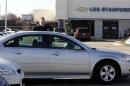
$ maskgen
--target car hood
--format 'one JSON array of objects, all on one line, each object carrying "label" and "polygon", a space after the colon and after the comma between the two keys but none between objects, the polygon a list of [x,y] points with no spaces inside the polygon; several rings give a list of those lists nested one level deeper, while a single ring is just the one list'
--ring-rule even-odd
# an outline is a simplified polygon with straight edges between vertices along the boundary
[{"label": "car hood", "polygon": [[94,50],[93,48],[93,50],[95,53],[96,54],[100,55],[102,57],[109,57],[118,58],[122,58],[122,56],[126,55],[128,55],[119,51],[110,50],[104,49],[96,49]]}]

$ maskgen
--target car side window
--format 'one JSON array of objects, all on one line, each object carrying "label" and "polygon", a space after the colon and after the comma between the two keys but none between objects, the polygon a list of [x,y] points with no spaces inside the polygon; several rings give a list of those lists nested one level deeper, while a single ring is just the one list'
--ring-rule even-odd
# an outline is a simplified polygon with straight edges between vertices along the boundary
[{"label": "car side window", "polygon": [[38,48],[42,48],[43,46],[42,40],[42,36],[22,36],[24,37],[19,37],[19,41],[18,39],[19,43],[19,47],[25,47]]},{"label": "car side window", "polygon": [[13,39],[12,39],[4,43],[4,46],[7,47],[17,47],[18,45],[18,41],[15,41],[18,39],[15,38]]},{"label": "car side window", "polygon": [[23,47],[36,48],[40,48],[44,47],[43,39],[42,35],[35,35],[37,36],[33,35],[32,36],[30,35],[28,36],[23,36],[12,39],[8,41],[4,44],[6,48],[7,47]]},{"label": "car side window", "polygon": [[70,41],[68,41],[64,46],[65,49],[76,50],[84,50],[82,47]]},{"label": "car side window", "polygon": [[47,43],[49,48],[56,49],[65,49],[78,50],[83,50],[83,48],[78,45],[63,37],[57,36],[50,36],[46,38],[48,38],[48,39]]}]

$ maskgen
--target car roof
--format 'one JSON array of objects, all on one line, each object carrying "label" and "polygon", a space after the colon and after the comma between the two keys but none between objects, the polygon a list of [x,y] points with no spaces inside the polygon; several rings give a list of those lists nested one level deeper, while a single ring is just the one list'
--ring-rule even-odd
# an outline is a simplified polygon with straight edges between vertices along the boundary
[{"label": "car roof", "polygon": [[16,36],[23,35],[36,34],[45,34],[56,35],[57,34],[62,35],[62,34],[58,32],[46,31],[21,31],[11,34],[7,35],[10,36]]},{"label": "car roof", "polygon": [[66,35],[58,32],[46,31],[21,31],[7,35],[0,39],[0,41],[4,41],[17,36],[26,35],[33,35],[31,34],[36,35],[34,34],[38,35],[36,34],[41,34],[54,35],[61,35],[65,37],[69,37]]},{"label": "car roof", "polygon": [[[53,35],[57,35],[61,36],[66,37],[78,43],[79,43],[81,42],[72,37],[64,34],[62,33],[49,31],[20,31],[15,33],[14,33],[7,35],[7,36],[0,39],[0,45],[2,42],[2,44],[6,41],[7,41],[12,38],[15,37],[23,35],[33,35],[31,34],[36,35],[34,34],[38,35],[36,34],[42,34]],[[84,45],[84,47],[87,45],[82,44],[83,47]],[[90,49],[88,46],[87,49]]]},{"label": "car roof", "polygon": [[46,31],[18,31],[20,32],[16,32],[16,34],[61,34],[58,32]]}]

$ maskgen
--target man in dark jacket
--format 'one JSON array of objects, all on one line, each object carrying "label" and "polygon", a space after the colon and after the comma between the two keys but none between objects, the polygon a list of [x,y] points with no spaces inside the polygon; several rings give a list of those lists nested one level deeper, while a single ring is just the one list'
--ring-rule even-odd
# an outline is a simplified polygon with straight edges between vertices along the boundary
[{"label": "man in dark jacket", "polygon": [[34,25],[33,30],[36,31],[40,31],[40,25],[38,20]]},{"label": "man in dark jacket", "polygon": [[43,16],[41,19],[41,25],[35,28],[34,31],[53,31],[53,29],[50,25],[45,22],[45,18]]}]

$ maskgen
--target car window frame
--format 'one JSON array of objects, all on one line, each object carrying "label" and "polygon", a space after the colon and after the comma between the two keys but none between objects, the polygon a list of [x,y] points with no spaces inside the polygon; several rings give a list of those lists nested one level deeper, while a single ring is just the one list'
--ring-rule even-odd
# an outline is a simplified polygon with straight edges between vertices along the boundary
[{"label": "car window frame", "polygon": [[[80,49],[76,49],[79,50],[85,50],[82,46],[75,42],[70,39],[60,35],[47,34],[46,33],[45,38],[46,39],[49,37],[47,36],[51,36],[55,37],[53,36],[57,37],[62,38],[78,46],[82,48]],[[47,41],[45,43],[46,47],[46,48],[51,49],[62,49],[64,48],[55,48],[48,47],[48,45],[47,44],[49,43],[46,43],[48,41],[44,40]],[[69,49],[65,48],[64,49],[71,50],[77,50],[75,49]]]},{"label": "car window frame", "polygon": [[9,41],[14,40],[16,43],[17,37],[15,37],[10,39],[9,39],[4,42],[3,45],[5,47],[18,47],[16,46],[6,46],[6,45]]},{"label": "car window frame", "polygon": [[[46,46],[45,41],[43,41],[44,40],[46,39],[45,38],[43,34],[26,34],[28,35],[23,35],[12,38],[4,42],[3,45],[4,47],[11,47],[12,46],[8,46],[6,46],[6,42],[7,43],[12,40],[14,40],[16,43],[18,41],[18,44],[17,46],[13,46],[12,47],[12,48],[18,47],[21,48],[46,48]],[[17,40],[19,40],[20,37],[27,37],[28,36],[41,36],[42,38],[42,44],[43,44],[42,47],[20,47],[19,45],[19,41]]]}]

